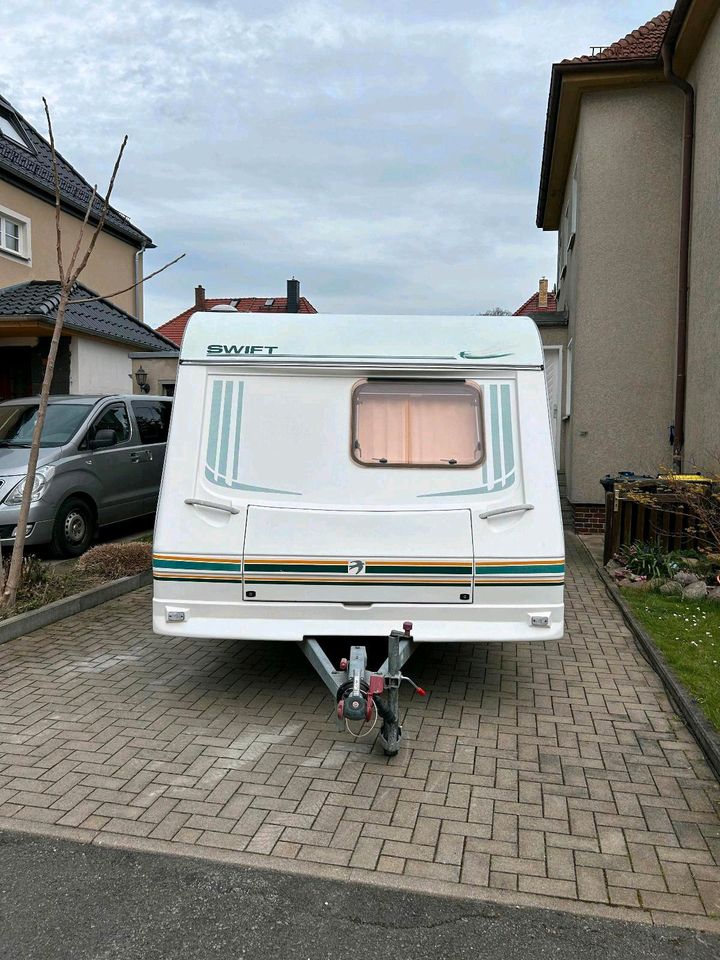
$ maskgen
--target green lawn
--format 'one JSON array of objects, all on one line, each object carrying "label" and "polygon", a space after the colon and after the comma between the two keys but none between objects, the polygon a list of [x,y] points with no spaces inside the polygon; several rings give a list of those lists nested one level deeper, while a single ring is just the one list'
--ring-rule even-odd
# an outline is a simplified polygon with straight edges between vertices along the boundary
[{"label": "green lawn", "polygon": [[668,662],[695,697],[713,726],[720,731],[720,603],[708,601],[687,601],[653,592],[640,592],[630,588],[620,591],[637,618],[652,636]]}]

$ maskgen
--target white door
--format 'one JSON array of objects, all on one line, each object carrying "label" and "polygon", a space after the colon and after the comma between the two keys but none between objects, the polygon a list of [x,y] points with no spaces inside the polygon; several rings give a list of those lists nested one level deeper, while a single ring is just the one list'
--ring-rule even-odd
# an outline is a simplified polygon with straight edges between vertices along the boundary
[{"label": "white door", "polygon": [[544,347],[544,358],[546,385],[550,412],[553,441],[553,448],[555,456],[556,467],[559,461],[560,429],[561,379],[560,347]]}]

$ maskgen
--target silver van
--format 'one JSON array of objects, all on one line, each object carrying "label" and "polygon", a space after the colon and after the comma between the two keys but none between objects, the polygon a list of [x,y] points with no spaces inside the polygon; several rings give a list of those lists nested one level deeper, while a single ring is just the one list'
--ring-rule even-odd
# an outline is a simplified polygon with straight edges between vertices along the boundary
[{"label": "silver van", "polygon": [[[27,545],[49,544],[55,556],[78,556],[88,548],[98,527],[154,513],[158,497],[171,410],[170,398],[141,395],[113,396],[50,396],[29,515],[26,539]],[[16,530],[39,398],[31,397],[0,402],[0,543],[12,546]]]}]

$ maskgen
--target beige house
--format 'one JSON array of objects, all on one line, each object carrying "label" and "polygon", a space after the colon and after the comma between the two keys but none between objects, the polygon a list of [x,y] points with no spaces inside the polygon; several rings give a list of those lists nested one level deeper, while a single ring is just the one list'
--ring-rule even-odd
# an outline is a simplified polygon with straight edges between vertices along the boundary
[{"label": "beige house", "polygon": [[[53,175],[50,148],[46,140],[0,95],[0,400],[38,391],[52,330],[54,290],[58,279]],[[130,351],[168,349],[173,345],[143,324],[142,286],[104,299],[98,306],[69,307],[53,388],[57,393],[129,392],[132,373]],[[151,239],[114,208],[110,208],[102,233],[82,278],[84,297],[111,294],[132,286],[142,275],[143,250],[154,246]],[[92,188],[61,155],[58,159],[61,193],[61,219],[64,259],[67,264],[75,244]],[[101,203],[97,199],[89,222],[97,222]]]},{"label": "beige house", "polygon": [[537,226],[558,232],[558,310],[566,314],[564,466],[577,529],[588,531],[602,528],[602,476],[622,470],[654,475],[663,468],[686,472],[717,468],[715,457],[720,451],[720,423],[717,414],[720,385],[720,225],[718,147],[720,140],[720,0],[681,0],[672,12],[661,14],[602,52],[553,65],[539,195]]}]

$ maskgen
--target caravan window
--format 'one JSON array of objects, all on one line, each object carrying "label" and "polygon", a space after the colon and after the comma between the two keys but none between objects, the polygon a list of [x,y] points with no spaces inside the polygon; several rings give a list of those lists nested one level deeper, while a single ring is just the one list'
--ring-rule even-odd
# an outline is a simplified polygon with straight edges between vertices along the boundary
[{"label": "caravan window", "polygon": [[352,400],[352,456],[358,463],[370,466],[464,467],[477,465],[483,460],[482,401],[480,389],[471,383],[452,381],[375,381],[363,382],[355,387]]}]

